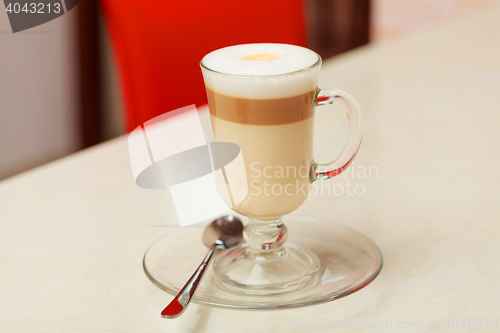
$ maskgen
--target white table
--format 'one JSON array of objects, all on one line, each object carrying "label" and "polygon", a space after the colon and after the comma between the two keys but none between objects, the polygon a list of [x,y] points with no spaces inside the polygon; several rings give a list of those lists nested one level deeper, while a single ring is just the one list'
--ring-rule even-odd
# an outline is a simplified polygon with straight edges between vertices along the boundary
[{"label": "white table", "polygon": [[[402,325],[414,332],[427,331],[431,322],[443,331],[459,331],[463,320],[477,328],[481,320],[483,331],[498,331],[500,323],[500,175],[499,171],[500,109],[500,11],[487,11],[404,40],[366,47],[325,62],[320,85],[346,90],[357,98],[364,111],[365,133],[362,147],[352,167],[357,172],[363,167],[377,166],[379,177],[362,178],[351,175],[333,180],[331,184],[364,184],[365,195],[322,195],[306,202],[296,213],[331,219],[350,226],[373,239],[384,254],[384,267],[379,277],[368,287],[348,297],[323,305],[291,310],[253,312],[217,309],[192,304],[183,316],[175,320],[161,320],[159,313],[172,297],[152,285],[142,271],[141,262],[144,251],[152,241],[172,229],[149,226],[172,223],[173,207],[166,191],[143,190],[134,185],[129,162],[126,137],[121,137],[4,181],[0,183],[0,332],[294,332],[316,321],[327,331],[341,327],[366,331],[369,326],[395,329]],[[326,144],[318,144],[317,154],[326,151]],[[318,118],[330,116],[328,111],[319,111]]]}]

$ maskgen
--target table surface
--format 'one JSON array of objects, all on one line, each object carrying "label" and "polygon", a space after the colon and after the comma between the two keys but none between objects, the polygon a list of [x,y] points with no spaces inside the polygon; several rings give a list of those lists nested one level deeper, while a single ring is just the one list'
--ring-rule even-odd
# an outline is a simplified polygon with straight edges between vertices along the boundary
[{"label": "table surface", "polygon": [[[346,90],[356,97],[364,112],[365,132],[362,147],[349,172],[331,181],[331,186],[347,189],[348,183],[358,186],[358,192],[317,196],[308,201],[295,213],[329,219],[349,226],[367,235],[378,244],[384,256],[384,268],[375,281],[363,290],[335,302],[304,308],[275,311],[242,311],[213,308],[192,304],[183,316],[175,320],[161,320],[159,313],[172,297],[150,284],[141,267],[143,253],[152,241],[172,229],[152,226],[176,223],[168,191],[145,190],[135,186],[129,163],[126,137],[118,138],[9,179],[0,182],[0,331],[6,332],[286,332],[311,327],[324,330],[344,328],[362,331],[403,328],[412,331],[451,331],[464,330],[463,325],[476,329],[500,331],[500,208],[499,143],[500,135],[500,11],[489,10],[460,19],[406,39],[365,47],[325,62],[320,81],[321,86]],[[340,114],[323,108],[317,113],[318,136],[325,139],[343,135],[341,129],[332,135],[325,119]],[[328,158],[328,142],[317,140],[315,147],[319,158]],[[342,128],[341,117],[335,128]]]}]

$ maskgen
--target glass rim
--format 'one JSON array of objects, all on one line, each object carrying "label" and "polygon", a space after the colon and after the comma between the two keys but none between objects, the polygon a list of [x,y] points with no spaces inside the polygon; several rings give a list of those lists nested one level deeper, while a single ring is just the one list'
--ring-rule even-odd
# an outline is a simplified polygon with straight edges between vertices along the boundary
[{"label": "glass rim", "polygon": [[[316,67],[321,65],[322,59],[320,55],[316,52],[307,48],[306,49],[312,52],[317,55],[318,59],[315,63],[309,66],[302,69],[286,73],[279,74],[261,75],[249,75],[233,74],[221,72],[210,68],[203,63],[204,58],[205,59],[206,55],[201,59],[199,64],[201,68],[213,73],[229,76],[237,77],[242,78],[257,78],[280,77],[287,76],[297,74],[308,71]],[[278,42],[273,44],[279,44]],[[244,43],[240,45],[245,45]],[[210,51],[207,55],[211,53]],[[211,51],[213,52],[217,50]],[[293,45],[296,46],[298,45]],[[301,47],[303,46],[298,46]]]}]

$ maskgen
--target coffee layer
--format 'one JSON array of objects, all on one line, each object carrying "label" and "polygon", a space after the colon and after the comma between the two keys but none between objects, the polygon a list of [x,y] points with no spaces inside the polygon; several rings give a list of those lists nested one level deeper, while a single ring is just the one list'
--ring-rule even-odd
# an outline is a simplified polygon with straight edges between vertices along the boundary
[{"label": "coffee layer", "polygon": [[252,99],[229,96],[215,92],[207,88],[208,101],[211,114],[216,117],[231,122],[250,125],[276,125],[293,123],[305,120],[313,116],[314,112],[314,105],[313,105],[315,89],[307,93],[285,98],[267,99]]},{"label": "coffee layer", "polygon": [[[240,148],[245,165],[246,177],[240,174],[234,175],[228,175],[229,185],[232,191],[240,192],[242,188],[248,188],[248,194],[246,198],[235,206],[233,210],[245,216],[263,220],[269,220],[290,213],[296,209],[307,199],[309,192],[309,173],[313,157],[313,138],[314,116],[304,120],[292,123],[272,126],[259,126],[242,124],[228,121],[211,115],[215,141],[236,143]],[[220,193],[227,193],[227,184],[222,176],[215,181]],[[229,200],[225,204],[233,206]]]}]

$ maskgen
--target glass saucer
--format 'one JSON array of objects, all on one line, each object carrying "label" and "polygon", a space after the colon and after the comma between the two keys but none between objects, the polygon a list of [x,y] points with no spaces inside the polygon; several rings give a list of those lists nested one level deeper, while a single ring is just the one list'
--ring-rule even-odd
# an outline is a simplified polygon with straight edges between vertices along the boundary
[{"label": "glass saucer", "polygon": [[[383,261],[381,252],[373,242],[363,235],[345,226],[328,221],[307,217],[285,216],[284,221],[289,231],[287,246],[299,246],[312,251],[319,257],[321,265],[318,274],[303,288],[286,294],[259,296],[232,293],[218,287],[213,269],[209,268],[192,301],[199,304],[217,307],[240,309],[275,309],[300,307],[332,301],[346,296],[365,287],[374,280],[381,270]],[[146,275],[156,286],[173,296],[175,296],[195,271],[208,251],[201,241],[204,228],[183,227],[173,230],[157,240],[149,247],[144,256],[143,264]]]}]

